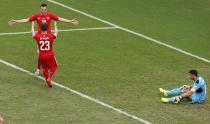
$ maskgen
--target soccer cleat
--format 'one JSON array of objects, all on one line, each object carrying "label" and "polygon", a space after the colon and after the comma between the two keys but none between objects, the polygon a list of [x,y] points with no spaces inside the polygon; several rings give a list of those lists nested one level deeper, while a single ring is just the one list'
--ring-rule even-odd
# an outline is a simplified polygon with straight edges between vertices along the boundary
[{"label": "soccer cleat", "polygon": [[178,104],[180,102],[180,98],[176,97],[171,97],[173,98],[161,98],[161,101],[164,103],[173,103]]},{"label": "soccer cleat", "polygon": [[46,81],[49,88],[52,88],[51,79],[49,76]]},{"label": "soccer cleat", "polygon": [[40,71],[38,68],[35,72],[35,75],[38,76]]},{"label": "soccer cleat", "polygon": [[161,101],[164,103],[168,103],[169,101],[169,99],[167,98],[161,98]]},{"label": "soccer cleat", "polygon": [[168,96],[167,91],[162,88],[159,88],[159,90],[161,93],[162,94],[165,96]]}]

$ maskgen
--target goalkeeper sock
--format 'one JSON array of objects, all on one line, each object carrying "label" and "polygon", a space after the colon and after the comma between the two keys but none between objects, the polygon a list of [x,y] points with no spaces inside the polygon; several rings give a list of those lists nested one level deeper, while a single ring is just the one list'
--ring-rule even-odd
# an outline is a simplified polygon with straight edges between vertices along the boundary
[{"label": "goalkeeper sock", "polygon": [[179,95],[183,92],[182,91],[180,88],[175,88],[177,89],[167,90],[166,94],[167,93],[169,95]]},{"label": "goalkeeper sock", "polygon": [[171,97],[173,98],[169,98],[168,101],[170,103],[174,103],[175,99],[175,97]]},{"label": "goalkeeper sock", "polygon": [[174,96],[176,97],[169,98],[168,101],[170,103],[179,103],[179,101],[184,97],[180,96]]}]

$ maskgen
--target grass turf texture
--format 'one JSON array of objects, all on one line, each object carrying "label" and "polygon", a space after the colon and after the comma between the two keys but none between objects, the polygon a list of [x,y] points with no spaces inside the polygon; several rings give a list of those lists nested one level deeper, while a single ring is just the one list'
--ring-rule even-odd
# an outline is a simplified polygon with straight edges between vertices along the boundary
[{"label": "grass turf texture", "polygon": [[[210,120],[210,105],[208,99],[204,105],[190,105],[183,103],[176,105],[167,105],[160,102],[161,95],[158,94],[158,87],[172,88],[185,83],[191,83],[186,77],[188,69],[197,68],[202,75],[206,80],[208,88],[210,65],[193,58],[183,55],[177,52],[150,42],[144,39],[117,29],[113,30],[88,31],[66,32],[60,33],[58,38],[54,45],[56,56],[58,61],[59,67],[54,80],[72,88],[99,99],[116,107],[122,108],[128,112],[143,118],[153,123],[168,123],[166,122],[181,123],[208,123]],[[182,0],[174,1],[176,0],[168,1],[164,0],[156,1],[141,1],[135,0],[131,1],[121,0],[101,0],[97,1],[89,0],[84,1],[80,0],[75,1],[61,0],[64,3],[73,7],[122,26],[150,36],[203,57],[210,58],[208,42],[209,38],[209,19],[210,9],[207,5],[208,1],[194,1],[190,3]],[[1,84],[0,111],[3,113],[8,124],[26,124],[30,123],[35,124],[69,123],[80,124],[106,123],[121,124],[133,124],[140,123],[91,102],[85,100],[79,97],[61,89],[55,87],[49,91],[43,87],[43,81],[34,78],[1,64],[0,77]],[[26,70],[34,71],[36,67],[36,46],[30,35],[16,35],[12,36],[1,36],[0,39],[0,58],[25,68]],[[13,4],[15,0],[3,0],[1,4],[1,11],[2,19],[0,32],[28,31],[31,25],[27,24],[10,27],[5,23],[12,17],[17,18],[26,17],[38,11],[39,1],[27,1],[21,0]],[[50,3],[49,4],[49,10],[63,17],[77,17],[80,21],[80,26],[70,28],[100,27],[108,26],[104,24]],[[68,24],[59,24],[59,28],[66,29],[71,27]],[[10,8],[5,6],[10,3]]]}]

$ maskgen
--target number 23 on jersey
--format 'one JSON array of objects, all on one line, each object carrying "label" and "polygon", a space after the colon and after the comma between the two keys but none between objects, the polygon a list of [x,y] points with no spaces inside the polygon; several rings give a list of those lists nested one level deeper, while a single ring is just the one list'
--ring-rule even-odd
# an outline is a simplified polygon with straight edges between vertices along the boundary
[{"label": "number 23 on jersey", "polygon": [[48,41],[42,41],[38,42],[40,43],[40,50],[43,51],[49,51],[50,49],[50,42]]}]

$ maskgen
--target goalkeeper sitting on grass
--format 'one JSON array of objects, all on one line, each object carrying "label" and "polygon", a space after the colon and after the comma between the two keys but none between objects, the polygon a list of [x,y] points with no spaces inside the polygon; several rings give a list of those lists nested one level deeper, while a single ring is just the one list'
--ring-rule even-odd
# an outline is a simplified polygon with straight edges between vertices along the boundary
[{"label": "goalkeeper sitting on grass", "polygon": [[202,103],[205,101],[206,97],[206,84],[203,78],[199,76],[197,70],[193,70],[195,69],[189,71],[189,78],[194,81],[194,84],[191,86],[185,85],[179,88],[174,89],[170,90],[165,90],[161,88],[159,88],[160,92],[165,96],[173,95],[175,97],[167,98],[161,98],[162,102],[167,103],[178,103],[183,99],[185,98],[190,101],[188,102],[192,104],[199,103],[197,104]]}]

